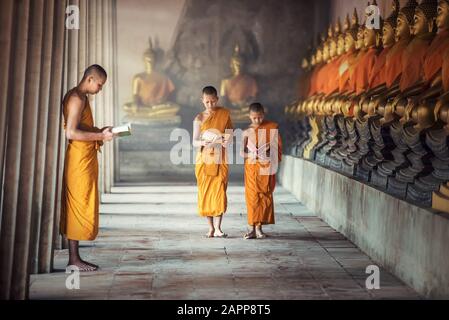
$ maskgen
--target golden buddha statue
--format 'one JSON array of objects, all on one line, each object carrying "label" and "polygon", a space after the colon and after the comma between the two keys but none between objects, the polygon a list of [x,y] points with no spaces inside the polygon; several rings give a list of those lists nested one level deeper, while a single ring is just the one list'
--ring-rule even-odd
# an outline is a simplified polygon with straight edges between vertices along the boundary
[{"label": "golden buddha statue", "polygon": [[231,110],[231,117],[234,122],[248,122],[248,110],[249,104],[253,102],[256,97],[258,92],[258,88],[256,80],[250,74],[243,73],[244,61],[240,53],[240,49],[238,45],[235,45],[234,53],[231,59],[230,65],[232,73],[232,77],[222,80],[220,94],[226,100],[225,104],[229,103],[229,106]]},{"label": "golden buddha statue", "polygon": [[138,74],[134,77],[132,87],[133,101],[129,103],[125,104],[123,108],[126,114],[126,120],[131,122],[154,123],[163,123],[178,124],[180,121],[180,117],[176,115],[181,106],[169,101],[169,97],[175,89],[175,87],[171,80],[165,75],[155,70],[156,55],[150,38],[149,47],[143,55],[146,71]]}]

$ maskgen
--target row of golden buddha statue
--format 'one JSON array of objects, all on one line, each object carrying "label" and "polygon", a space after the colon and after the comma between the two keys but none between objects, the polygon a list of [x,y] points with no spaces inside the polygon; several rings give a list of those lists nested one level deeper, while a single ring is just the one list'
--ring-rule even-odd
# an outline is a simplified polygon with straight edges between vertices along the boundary
[{"label": "row of golden buddha statue", "polygon": [[[125,104],[123,108],[126,114],[125,121],[137,123],[143,123],[164,125],[169,123],[174,124],[179,124],[180,120],[178,113],[180,109],[179,105],[170,101],[171,95],[176,90],[175,86],[169,77],[155,69],[156,53],[153,47],[151,38],[150,37],[149,47],[144,54],[145,71],[134,76],[132,88],[133,101]],[[240,47],[236,44],[231,60],[230,64],[232,76],[222,81],[221,86],[221,97],[225,100],[220,102],[231,109],[231,117],[234,123],[244,122],[248,122],[248,107],[254,100],[257,95],[258,89],[257,82],[252,76],[247,73],[243,72],[244,60],[240,51]]]},{"label": "row of golden buddha statue", "polygon": [[307,159],[375,186],[393,195],[413,203],[449,212],[449,48],[449,0],[424,0],[419,3],[411,0],[401,9],[398,1],[394,0],[391,14],[385,19],[381,19],[379,29],[366,27],[366,23],[360,25],[356,9],[351,20],[348,14],[342,28],[339,22],[328,30],[327,36],[321,36],[319,45],[303,62],[304,76],[301,80],[300,100],[285,108],[286,118],[290,120],[290,127],[295,128],[295,135],[291,143],[291,155]]}]

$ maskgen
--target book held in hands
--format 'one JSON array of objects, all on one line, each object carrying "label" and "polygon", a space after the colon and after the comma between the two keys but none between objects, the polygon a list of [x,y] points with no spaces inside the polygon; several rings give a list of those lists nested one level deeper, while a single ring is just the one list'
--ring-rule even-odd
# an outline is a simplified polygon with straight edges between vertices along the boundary
[{"label": "book held in hands", "polygon": [[112,129],[112,133],[117,134],[117,136],[122,137],[126,136],[130,136],[131,134],[131,124],[125,124],[125,125],[114,127]]}]

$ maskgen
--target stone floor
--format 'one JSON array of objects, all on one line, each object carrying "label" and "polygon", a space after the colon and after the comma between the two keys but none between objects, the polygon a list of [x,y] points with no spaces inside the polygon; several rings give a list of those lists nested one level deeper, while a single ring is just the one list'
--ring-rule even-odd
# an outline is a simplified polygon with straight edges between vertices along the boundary
[{"label": "stone floor", "polygon": [[228,191],[229,205],[228,212],[224,218],[223,228],[230,236],[226,239],[206,239],[203,235],[207,232],[206,221],[196,215],[196,188],[192,186],[153,186],[149,187],[115,187],[111,195],[103,195],[100,220],[101,230],[96,241],[82,244],[82,256],[102,267],[100,271],[80,274],[80,290],[68,290],[65,286],[66,280],[65,267],[68,251],[64,250],[55,253],[55,273],[31,276],[30,299],[185,299],[189,300],[280,299],[421,299],[415,292],[385,270],[380,267],[380,290],[366,290],[366,267],[375,263],[343,236],[338,233],[296,201],[292,195],[281,188],[277,188],[275,196],[276,208],[276,225],[264,228],[270,237],[266,239],[244,240],[242,236],[246,230],[246,222],[243,186],[231,186]]}]

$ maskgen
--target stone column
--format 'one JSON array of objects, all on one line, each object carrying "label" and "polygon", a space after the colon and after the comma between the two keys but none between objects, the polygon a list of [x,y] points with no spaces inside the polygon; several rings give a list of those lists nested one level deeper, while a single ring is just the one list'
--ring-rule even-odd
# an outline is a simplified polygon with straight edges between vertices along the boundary
[{"label": "stone column", "polygon": [[44,20],[44,0],[32,0],[30,9],[31,9],[27,60],[25,80],[24,105],[21,152],[17,211],[16,220],[16,227],[14,245],[14,253],[11,294],[11,298],[23,300],[27,297],[29,279],[28,274],[28,261],[30,242],[30,235],[32,218],[31,215],[33,195],[35,161],[38,111],[39,107],[39,92],[41,68],[43,28]]},{"label": "stone column", "polygon": [[[0,48],[3,48],[0,51],[0,180],[3,176],[4,152],[5,145],[6,131],[7,126],[6,121],[8,117],[7,99],[8,95],[10,67],[10,56],[12,35],[14,0],[6,0],[0,2]],[[0,192],[0,231],[1,229],[3,192]],[[1,184],[1,191],[5,187]]]},{"label": "stone column", "polygon": [[[43,186],[43,194],[41,223],[39,243],[38,273],[47,273],[51,271],[52,265],[53,243],[58,242],[54,240],[59,238],[59,223],[60,206],[56,204],[61,192],[61,187],[60,182],[62,177],[59,176],[60,168],[60,158],[63,154],[60,153],[62,141],[60,134],[62,125],[61,108],[61,104],[63,81],[64,50],[65,30],[65,11],[66,5],[65,1],[56,1],[54,4],[54,24],[53,45],[51,61],[51,71],[49,97],[48,118],[47,137],[46,141],[45,176]],[[48,0],[50,3],[54,0]]]},{"label": "stone column", "polygon": [[48,126],[49,98],[51,76],[53,41],[54,19],[54,1],[49,0],[45,0],[44,19],[44,26],[42,52],[40,83],[39,103],[37,133],[36,139],[37,139],[35,159],[34,184],[33,194],[32,213],[31,231],[30,252],[29,256],[30,260],[30,274],[38,273],[38,261],[41,223],[42,217],[44,184],[46,151]]},{"label": "stone column", "polygon": [[9,182],[4,185],[2,219],[0,238],[0,299],[9,299],[11,287],[12,269],[14,250],[17,204],[18,198],[18,187],[22,138],[24,102],[25,85],[27,52],[27,46],[29,38],[28,29],[30,10],[30,0],[16,1],[17,7],[14,22],[12,56],[15,60],[12,66],[12,72],[9,82],[12,87],[9,91],[7,105],[11,111],[8,118],[8,132],[6,149],[4,181]]}]

